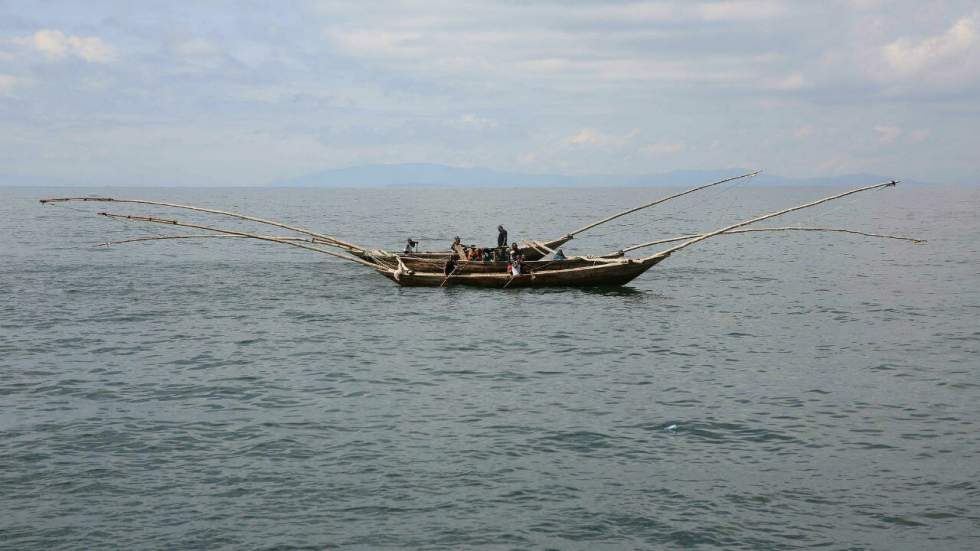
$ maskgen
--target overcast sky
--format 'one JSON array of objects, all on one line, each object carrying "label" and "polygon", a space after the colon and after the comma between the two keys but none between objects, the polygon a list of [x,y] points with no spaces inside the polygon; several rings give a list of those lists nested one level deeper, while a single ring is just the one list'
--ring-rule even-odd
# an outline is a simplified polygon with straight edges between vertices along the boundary
[{"label": "overcast sky", "polygon": [[426,162],[530,172],[638,174],[692,168],[748,167],[793,177],[869,172],[891,177],[953,183],[980,182],[980,4],[975,0],[796,0],[611,2],[427,1],[192,2],[0,1],[0,181],[7,183],[254,185],[328,168],[377,163]]}]

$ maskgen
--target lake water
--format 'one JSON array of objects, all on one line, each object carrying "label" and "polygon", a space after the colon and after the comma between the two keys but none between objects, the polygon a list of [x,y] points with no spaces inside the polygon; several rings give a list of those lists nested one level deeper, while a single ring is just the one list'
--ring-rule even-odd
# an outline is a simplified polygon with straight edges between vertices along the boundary
[{"label": "lake water", "polygon": [[[285,246],[232,239],[165,241],[96,248],[98,242],[147,234],[185,233],[172,228],[110,221],[94,211],[158,213],[184,220],[206,220],[187,212],[120,205],[40,206],[40,197],[89,194],[160,199],[243,211],[320,230],[363,245],[396,249],[410,236],[441,250],[457,233],[466,242],[492,243],[502,222],[513,239],[554,238],[604,215],[664,195],[669,190],[651,189],[0,189],[0,549],[253,549],[342,547],[360,549],[978,549],[980,539],[980,189],[899,187],[837,201],[772,223],[835,226],[926,238],[927,244],[803,232],[715,238],[673,256],[622,289],[517,290],[402,288],[362,267]],[[644,241],[712,228],[841,190],[755,187],[750,183],[679,200],[586,233],[565,248],[568,253],[600,253]],[[217,218],[223,227],[252,227]]]}]

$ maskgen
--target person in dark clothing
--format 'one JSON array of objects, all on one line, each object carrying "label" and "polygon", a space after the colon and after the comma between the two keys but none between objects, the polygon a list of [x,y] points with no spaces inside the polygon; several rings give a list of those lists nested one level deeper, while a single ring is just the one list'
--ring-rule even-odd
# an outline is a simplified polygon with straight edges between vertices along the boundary
[{"label": "person in dark clothing", "polygon": [[407,254],[414,252],[416,252],[417,248],[418,242],[410,238],[406,242],[405,248],[404,249],[404,253]]},{"label": "person in dark clothing", "polygon": [[508,240],[508,233],[506,229],[502,225],[498,225],[498,232],[497,247],[506,247]]},{"label": "person in dark clothing", "polygon": [[444,269],[444,275],[448,276],[452,274],[455,270],[457,265],[458,260],[458,256],[456,254],[452,254],[449,259],[446,263]]}]

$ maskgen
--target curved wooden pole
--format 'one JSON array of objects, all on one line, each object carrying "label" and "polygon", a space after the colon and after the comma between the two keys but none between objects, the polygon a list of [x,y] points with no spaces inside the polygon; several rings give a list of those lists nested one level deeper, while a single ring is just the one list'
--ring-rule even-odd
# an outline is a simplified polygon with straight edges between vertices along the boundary
[{"label": "curved wooden pole", "polygon": [[893,181],[862,187],[797,206],[785,209],[772,213],[767,214],[745,221],[741,222],[710,232],[700,235],[681,244],[658,253],[647,258],[662,256],[666,256],[697,243],[718,235],[764,220],[785,214],[814,206],[861,192],[895,186],[899,182],[892,180]]},{"label": "curved wooden pole", "polygon": [[364,248],[338,239],[334,237],[274,221],[250,216],[233,212],[187,205],[139,199],[119,199],[108,197],[64,197],[60,198],[49,198],[40,200],[41,204],[64,202],[107,202],[151,205],[182,209],[226,216],[282,228],[321,239],[323,243],[356,252],[368,252]]},{"label": "curved wooden pole", "polygon": [[699,186],[643,205],[626,210],[592,223],[572,232],[566,234],[566,237],[573,237],[578,234],[595,227],[615,219],[640,210],[664,203],[665,202],[697,191],[715,186],[732,181],[757,175],[761,171],[756,171],[742,175],[728,178],[708,184]]},{"label": "curved wooden pole", "polygon": [[149,216],[116,214],[105,212],[99,212],[98,215],[104,216],[115,219],[155,223],[210,231],[231,236],[246,237],[259,240],[284,244],[329,255],[370,267],[375,270],[382,268],[381,265],[348,255],[327,250],[307,245],[290,240],[283,240],[276,237],[265,236],[232,230],[228,230],[195,224],[179,222],[175,220],[163,219]]},{"label": "curved wooden pole", "polygon": [[[925,243],[926,240],[909,237],[880,234],[870,233],[847,229],[837,228],[801,227],[775,227],[771,228],[758,228],[738,229],[725,232],[721,235],[728,235],[757,232],[805,231],[824,232],[836,232],[852,234],[869,237],[894,239],[899,240],[909,241],[915,244]],[[648,242],[624,248],[616,253],[619,256],[634,250],[662,244],[692,239],[704,234],[690,234],[671,238]]]}]

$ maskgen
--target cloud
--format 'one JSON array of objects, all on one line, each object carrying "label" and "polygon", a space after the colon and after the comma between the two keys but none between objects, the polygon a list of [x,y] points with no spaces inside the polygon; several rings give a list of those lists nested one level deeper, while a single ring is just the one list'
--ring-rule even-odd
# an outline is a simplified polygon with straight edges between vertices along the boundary
[{"label": "cloud", "polygon": [[697,6],[697,11],[702,18],[708,21],[751,21],[769,19],[784,16],[787,12],[786,7],[778,0],[760,1],[731,1],[706,3]]},{"label": "cloud", "polygon": [[808,138],[812,136],[814,131],[813,126],[809,125],[805,125],[795,129],[793,132],[794,139],[799,140],[803,140]]},{"label": "cloud", "polygon": [[848,2],[854,9],[859,10],[874,10],[878,8],[889,0],[848,0]]},{"label": "cloud", "polygon": [[641,151],[650,154],[656,155],[673,154],[681,152],[685,150],[685,145],[681,143],[655,143],[653,144],[647,144],[641,147]]},{"label": "cloud", "polygon": [[594,145],[600,143],[600,135],[593,129],[589,128],[585,128],[573,136],[568,139],[568,143],[575,145]]},{"label": "cloud", "polygon": [[895,142],[902,134],[902,129],[895,126],[890,126],[880,125],[874,127],[874,131],[877,133],[879,142],[885,144],[889,144]]},{"label": "cloud", "polygon": [[917,130],[909,131],[907,141],[913,144],[918,144],[924,142],[929,139],[930,134],[929,130],[919,129]]},{"label": "cloud", "polygon": [[603,3],[596,6],[564,6],[559,14],[555,14],[557,18],[583,22],[605,22],[624,23],[634,25],[638,23],[677,23],[702,21],[715,22],[755,21],[775,18],[787,15],[788,11],[781,0],[727,0],[710,2],[676,1],[672,2],[664,1],[645,2]]},{"label": "cloud", "polygon": [[179,42],[173,46],[174,52],[182,57],[197,58],[209,58],[222,55],[220,51],[211,41],[200,38],[194,38]]},{"label": "cloud", "polygon": [[169,46],[175,57],[175,71],[179,74],[202,74],[213,73],[229,60],[226,53],[214,43],[206,39],[196,37],[174,42]]},{"label": "cloud", "polygon": [[[218,179],[260,181],[259,174],[361,162],[429,161],[548,171],[636,173],[711,165],[735,165],[752,158],[775,173],[812,174],[826,158],[833,170],[877,171],[881,166],[912,178],[934,172],[951,181],[979,175],[972,149],[980,96],[980,11],[975,0],[832,0],[823,2],[744,0],[577,0],[573,2],[410,0],[306,0],[288,9],[260,3],[247,10],[228,10],[206,2],[171,7],[98,2],[73,11],[40,1],[28,19],[17,19],[0,41],[0,105],[7,108],[0,122],[0,161],[41,158],[50,148],[82,160],[93,142],[115,161],[89,165],[92,174],[140,166],[131,151],[134,135],[167,136],[145,148],[168,159],[169,171],[181,171],[187,154],[199,155],[194,170]],[[276,150],[288,162],[260,152],[276,139],[302,144],[302,155]],[[188,148],[169,128],[178,122],[207,138]],[[226,166],[215,165],[205,144],[221,144]],[[67,122],[89,132],[83,141],[61,131]],[[33,144],[12,139],[31,128],[44,138]],[[30,170],[55,172],[72,163],[36,163]],[[18,9],[0,2],[0,21],[18,16]],[[134,129],[131,134],[105,132],[115,124]],[[227,141],[213,129],[233,129]]]},{"label": "cloud", "polygon": [[21,85],[25,82],[25,79],[6,74],[0,73],[0,96],[6,96],[8,97],[13,96],[15,88]]},{"label": "cloud", "polygon": [[942,35],[927,38],[917,42],[907,39],[900,39],[883,47],[882,54],[887,63],[898,75],[905,76],[914,75],[937,65],[967,54],[978,41],[975,17],[964,17],[959,19]]},{"label": "cloud", "polygon": [[391,58],[400,59],[415,58],[427,55],[431,49],[425,44],[433,37],[427,37],[418,32],[391,31],[381,30],[357,30],[353,31],[328,32],[327,36],[333,40],[336,45],[350,54],[370,58]]},{"label": "cloud", "polygon": [[796,91],[804,89],[807,84],[806,80],[801,73],[794,73],[787,76],[767,79],[765,83],[767,88],[772,90],[788,92]]},{"label": "cloud", "polygon": [[582,130],[565,140],[566,143],[577,146],[601,146],[620,147],[629,143],[640,134],[640,130],[635,128],[622,135],[610,134],[602,133],[593,128],[583,128]]},{"label": "cloud", "polygon": [[[446,4],[438,10],[438,17],[424,15],[427,9],[415,2],[389,4],[368,14],[331,1],[316,4],[330,22],[321,32],[327,43],[342,55],[405,75],[413,80],[436,79],[442,85],[458,80],[484,79],[502,86],[515,82],[539,82],[547,86],[562,85],[565,90],[591,92],[621,83],[660,83],[670,86],[692,82],[721,84],[751,88],[765,88],[765,83],[776,78],[768,74],[771,65],[780,63],[782,44],[760,50],[745,47],[749,41],[735,34],[736,49],[712,47],[710,37],[699,36],[698,24],[733,30],[754,21],[789,15],[782,1],[746,1],[589,3],[562,5],[493,3],[472,5]],[[777,83],[767,89],[798,85]]]},{"label": "cloud", "polygon": [[466,113],[451,123],[452,125],[460,128],[485,129],[497,128],[498,124],[495,120],[489,118],[481,117],[471,113]]},{"label": "cloud", "polygon": [[77,57],[89,62],[98,63],[110,63],[116,59],[115,49],[100,38],[92,36],[88,37],[69,35],[57,30],[42,29],[30,36],[20,38],[18,42],[31,47],[51,59],[62,59],[68,57]]}]

